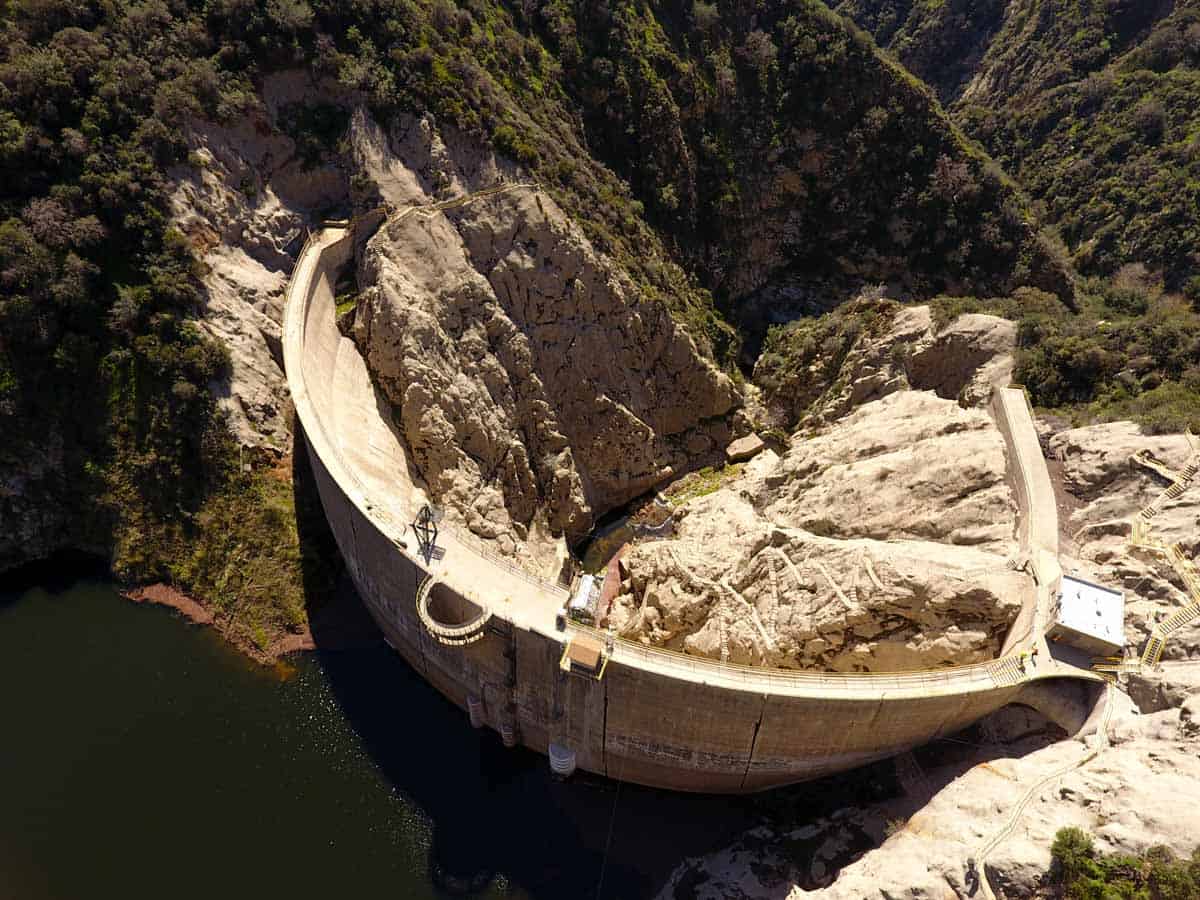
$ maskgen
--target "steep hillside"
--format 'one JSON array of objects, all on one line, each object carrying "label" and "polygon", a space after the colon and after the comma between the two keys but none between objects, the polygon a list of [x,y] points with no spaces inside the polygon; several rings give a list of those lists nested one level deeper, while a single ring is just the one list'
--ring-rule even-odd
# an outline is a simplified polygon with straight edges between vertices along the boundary
[{"label": "steep hillside", "polygon": [[1004,17],[1007,0],[945,0],[941,2],[923,2],[919,0],[840,0],[832,5],[836,11],[850,18],[872,35],[879,46],[887,48],[912,72],[936,90],[943,103],[948,104],[957,97],[979,68]]},{"label": "steep hillside", "polygon": [[582,106],[590,142],[598,154],[631,181],[651,220],[667,232],[720,298],[733,301],[788,275],[846,275],[861,281],[895,281],[918,295],[935,290],[1006,292],[1019,284],[1034,284],[1068,296],[1067,278],[1032,235],[1020,199],[986,159],[968,147],[922,88],[819,2],[800,3],[708,4],[622,4],[578,14],[570,43],[557,36],[567,69]]},{"label": "steep hillside", "polygon": [[[0,476],[0,567],[77,545],[111,554],[116,570],[130,579],[168,578],[185,588],[226,594],[228,553],[286,574],[266,587],[241,564],[241,579],[269,606],[288,595],[288,612],[265,619],[296,622],[300,551],[289,531],[287,482],[263,478],[287,444],[286,399],[270,347],[297,229],[333,206],[365,208],[386,193],[347,146],[348,121],[361,113],[388,130],[398,114],[414,114],[492,145],[521,177],[534,178],[646,301],[666,307],[703,353],[730,367],[741,339],[712,300],[733,311],[756,290],[797,278],[828,284],[829,304],[846,296],[841,284],[888,281],[915,295],[945,290],[993,293],[1032,283],[1070,297],[1067,274],[1042,245],[1023,200],[982,155],[968,147],[924,89],[821,3],[687,4],[445,3],[197,2],[127,4],[28,2],[0,6],[0,166],[11,175],[0,186]],[[306,71],[310,84],[287,104],[263,100],[266,77],[282,68]],[[283,516],[238,515],[238,505],[280,492]],[[265,448],[247,474],[226,418],[243,446]]]},{"label": "steep hillside", "polygon": [[1200,199],[1200,117],[1200,5],[1192,0],[1120,0],[1078,3],[1073,0],[997,0],[986,2],[907,3],[896,0],[844,0],[837,8],[868,29],[911,70],[936,88],[956,121],[991,152],[1033,195],[1044,201],[1047,218],[1057,223],[1081,269],[1109,275],[1128,263],[1141,263],[1164,274],[1168,287],[1200,299],[1200,236],[1194,211]]}]

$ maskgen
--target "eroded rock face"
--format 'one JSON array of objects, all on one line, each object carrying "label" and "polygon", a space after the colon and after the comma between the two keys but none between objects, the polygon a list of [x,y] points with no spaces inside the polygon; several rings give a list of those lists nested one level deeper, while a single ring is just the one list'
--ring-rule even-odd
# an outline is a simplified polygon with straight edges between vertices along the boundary
[{"label": "eroded rock face", "polygon": [[675,539],[636,546],[624,559],[630,575],[610,617],[622,635],[685,652],[740,663],[850,671],[895,671],[978,661],[994,657],[1032,582],[1006,565],[1015,548],[1015,504],[1005,478],[1004,441],[986,413],[924,392],[902,391],[861,407],[834,427],[807,440],[798,435],[782,457],[767,451],[747,466],[741,478],[720,491],[690,503],[680,512]]},{"label": "eroded rock face", "polygon": [[[1126,593],[1126,642],[1140,650],[1156,622],[1190,601],[1181,579],[1160,555],[1130,546],[1131,522],[1138,512],[1160,495],[1170,482],[1130,459],[1137,451],[1148,451],[1158,460],[1178,472],[1194,459],[1192,447],[1184,435],[1143,435],[1139,427],[1127,421],[1066,430],[1049,437],[1050,454],[1061,462],[1063,489],[1073,509],[1064,524],[1065,571],[1076,569],[1084,576],[1118,588]],[[1166,502],[1151,523],[1151,536],[1167,544],[1178,543],[1187,557],[1194,559],[1200,549],[1200,482],[1195,484],[1179,498]],[[1163,654],[1167,660],[1200,657],[1200,624],[1194,623],[1172,634]]]},{"label": "eroded rock face", "polygon": [[622,271],[594,250],[549,197],[523,187],[443,213],[415,212],[384,227],[369,243],[361,263],[360,284],[366,285],[356,317],[355,336],[376,381],[392,404],[416,465],[434,497],[481,537],[496,539],[502,551],[512,552],[529,537],[534,522],[543,518],[552,533],[575,539],[587,533],[597,515],[624,503],[699,461],[719,455],[734,432],[730,418],[740,399],[731,381],[704,358],[660,303],[645,302]]},{"label": "eroded rock face", "polygon": [[755,376],[779,383],[779,389],[765,398],[774,416],[786,424],[796,423],[808,429],[836,421],[857,407],[902,390],[934,391],[941,398],[958,400],[968,407],[986,403],[994,386],[1006,386],[1012,378],[1016,323],[991,315],[965,314],[939,327],[929,306],[902,307],[891,301],[871,301],[867,297],[857,301],[852,314],[864,321],[882,323],[862,328],[840,360],[833,358],[825,347],[805,370],[770,374],[763,369],[772,364],[769,357],[761,358]]},{"label": "eroded rock face", "polygon": [[263,87],[264,110],[227,125],[192,121],[187,134],[193,164],[172,169],[170,199],[173,223],[187,235],[204,265],[205,302],[198,325],[228,349],[231,365],[227,380],[214,387],[235,438],[243,445],[286,452],[291,442],[291,408],[282,361],[281,327],[285,288],[304,236],[304,226],[321,210],[347,199],[350,171],[337,159],[311,165],[298,157],[294,141],[272,126],[279,106],[304,101],[350,103],[347,92],[328,82],[316,91],[306,73],[288,72],[268,76]]},{"label": "eroded rock face", "polygon": [[867,405],[809,439],[795,438],[777,469],[766,475],[757,496],[770,520],[842,538],[861,537],[882,540],[912,539],[986,547],[1004,555],[1014,551],[1016,506],[1008,483],[1004,441],[987,411],[961,407],[928,391],[895,392]]}]

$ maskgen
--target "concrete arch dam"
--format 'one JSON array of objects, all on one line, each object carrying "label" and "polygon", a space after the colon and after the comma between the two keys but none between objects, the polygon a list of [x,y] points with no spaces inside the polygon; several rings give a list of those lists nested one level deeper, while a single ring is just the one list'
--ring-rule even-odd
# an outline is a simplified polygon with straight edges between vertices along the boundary
[{"label": "concrete arch dam", "polygon": [[[1043,708],[1061,722],[1083,705],[1089,691],[1075,679],[1098,680],[1094,673],[1057,664],[1046,651],[1039,624],[1057,580],[1057,520],[1050,485],[1026,401],[1020,391],[998,391],[993,410],[1009,443],[1010,471],[1022,511],[1021,540],[1038,582],[1037,598],[1024,608],[999,659],[985,664],[902,674],[838,674],[738,667],[618,640],[603,650],[601,666],[581,673],[565,653],[570,642],[597,636],[568,623],[561,631],[556,619],[567,592],[489,553],[470,536],[443,527],[436,554],[427,561],[405,530],[424,501],[385,401],[377,394],[355,343],[340,334],[335,323],[334,282],[355,251],[353,226],[316,231],[302,250],[287,291],[283,348],[288,380],[324,509],[350,575],[391,645],[437,689],[470,715],[472,723],[496,729],[509,745],[519,742],[557,763],[655,787],[704,792],[749,792],[823,776],[884,758],[961,729],[1011,702]],[[1038,644],[1042,651],[1029,663],[1022,655]]]}]

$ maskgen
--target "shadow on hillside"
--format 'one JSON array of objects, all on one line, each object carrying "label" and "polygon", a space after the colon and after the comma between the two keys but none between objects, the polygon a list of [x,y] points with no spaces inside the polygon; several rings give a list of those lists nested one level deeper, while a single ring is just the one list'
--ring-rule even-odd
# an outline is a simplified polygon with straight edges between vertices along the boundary
[{"label": "shadow on hillside", "polygon": [[383,646],[383,636],[356,594],[345,572],[345,566],[321,505],[313,473],[303,441],[299,421],[293,418],[293,432],[297,437],[292,462],[292,479],[298,537],[301,550],[302,575],[306,612],[316,648],[326,650]]}]

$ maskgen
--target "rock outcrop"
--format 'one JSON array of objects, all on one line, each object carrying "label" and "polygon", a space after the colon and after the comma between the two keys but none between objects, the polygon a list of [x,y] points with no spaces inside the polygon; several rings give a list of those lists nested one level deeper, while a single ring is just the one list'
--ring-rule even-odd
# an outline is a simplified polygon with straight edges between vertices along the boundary
[{"label": "rock outcrop", "polygon": [[[1092,734],[1065,741],[1031,727],[1015,740],[997,741],[1000,717],[1015,721],[1023,708],[1011,706],[940,749],[922,750],[921,757],[935,760],[903,794],[873,806],[852,807],[814,823],[771,822],[709,857],[682,864],[659,896],[669,897],[679,884],[697,885],[698,898],[914,898],[979,897],[969,880],[967,863],[1005,823],[1026,791],[1036,788],[1011,833],[986,858],[990,885],[1003,897],[1041,896],[1050,889],[1050,849],[1057,829],[1075,825],[1094,835],[1100,852],[1139,854],[1160,843],[1185,858],[1198,848],[1200,831],[1200,629],[1192,626],[1172,634],[1159,669],[1122,677],[1105,743]],[[1123,588],[1126,593],[1126,636],[1131,648],[1140,649],[1155,621],[1187,602],[1183,586],[1169,565],[1157,555],[1129,547],[1130,520],[1167,487],[1168,480],[1130,459],[1142,451],[1176,472],[1195,459],[1193,443],[1183,435],[1144,435],[1133,423],[1119,422],[1044,433],[1059,494],[1065,571]],[[1200,484],[1164,504],[1151,526],[1156,537],[1195,557],[1200,519]],[[813,850],[800,858],[788,850],[799,843]],[[960,758],[935,762],[953,747]],[[853,415],[838,425],[838,434],[852,422]]]},{"label": "rock outcrop", "polygon": [[[674,539],[635,546],[622,560],[628,573],[609,618],[622,635],[685,652],[741,663],[851,671],[905,670],[984,660],[995,655],[1033,582],[1008,566],[1015,553],[1016,507],[1007,479],[1005,443],[987,411],[911,387],[910,370],[920,383],[960,398],[969,384],[987,384],[1009,363],[960,335],[992,335],[1004,329],[980,316],[935,332],[925,309],[902,310],[890,335],[861,348],[858,362],[847,364],[843,396],[824,405],[822,418],[851,407],[855,411],[817,432],[798,431],[781,456],[769,450],[748,463],[739,478],[679,509]],[[868,361],[885,359],[898,368],[889,373]],[[1003,347],[1004,341],[990,337],[980,345]],[[945,366],[937,366],[934,348],[942,348]]]},{"label": "rock outcrop", "polygon": [[1025,576],[1006,568],[1015,526],[1015,508],[1006,482],[1003,443],[985,414],[921,392],[902,392],[861,408],[834,429],[807,441],[797,438],[782,458],[765,452],[729,487],[689,504],[679,515],[675,539],[638,546],[624,560],[631,574],[627,589],[619,596],[611,619],[622,633],[676,649],[731,661],[791,667],[814,666],[838,670],[898,670],[980,660],[994,655],[1030,584]]},{"label": "rock outcrop", "polygon": [[[957,400],[968,406],[985,403],[995,385],[1007,385],[1012,377],[1016,323],[990,315],[966,314],[939,328],[929,306],[903,307],[891,301],[861,298],[846,309],[836,311],[826,325],[798,322],[775,338],[780,352],[765,352],[755,369],[756,380],[767,387],[765,400],[773,415],[782,422],[814,427],[837,420],[856,407],[905,389],[934,391],[939,397]],[[811,343],[813,352],[789,345]]]},{"label": "rock outcrop", "polygon": [[355,322],[355,337],[378,385],[391,403],[417,469],[435,499],[478,536],[495,540],[503,552],[512,553],[529,541],[536,522],[544,522],[550,534],[576,539],[589,532],[595,517],[720,454],[739,426],[733,417],[740,398],[732,382],[701,354],[662,304],[646,300],[618,267],[595,250],[549,197],[533,189],[517,188],[444,212],[417,211],[389,222],[367,245],[359,272],[363,291]]},{"label": "rock outcrop", "polygon": [[[875,805],[842,809],[836,816],[796,828],[775,821],[710,857],[683,863],[658,896],[669,899],[680,882],[697,885],[696,898],[826,898],[830,900],[880,900],[897,897],[932,900],[981,896],[967,876],[967,862],[1006,822],[1027,789],[1037,786],[1012,831],[985,859],[989,880],[999,896],[1011,898],[1043,896],[1050,886],[1050,849],[1057,829],[1075,825],[1094,835],[1101,853],[1141,853],[1160,843],[1186,859],[1200,843],[1200,694],[1168,688],[1184,694],[1178,706],[1140,713],[1120,696],[1108,730],[1110,744],[1099,741],[1097,733],[1059,742],[1032,725],[1021,726],[1019,709],[1005,709],[971,733],[968,742],[949,745],[962,751],[921,770],[907,793]],[[1174,681],[1188,664],[1168,665],[1156,680]],[[814,849],[801,857],[788,851],[800,841]],[[996,726],[1008,733],[997,743]],[[1195,690],[1194,673],[1183,678]],[[863,855],[863,842],[877,845]]]},{"label": "rock outcrop", "polygon": [[173,223],[187,235],[204,266],[205,304],[198,324],[228,350],[231,365],[227,381],[215,387],[235,438],[243,445],[287,451],[291,440],[291,411],[282,364],[281,327],[284,293],[296,255],[303,243],[306,225],[322,211],[348,200],[350,169],[347,160],[331,157],[317,163],[306,160],[298,153],[295,141],[277,128],[280,110],[296,103],[350,104],[350,94],[331,82],[315,86],[305,73],[289,72],[268,76],[263,86],[263,109],[228,125],[194,120],[187,136],[192,150],[188,164],[168,172],[173,181],[170,197]]},{"label": "rock outcrop", "polygon": [[[1061,463],[1062,492],[1070,511],[1064,522],[1065,569],[1126,591],[1126,640],[1132,648],[1141,648],[1157,621],[1190,601],[1177,574],[1160,555],[1130,546],[1131,522],[1138,512],[1160,495],[1170,482],[1130,459],[1136,452],[1147,451],[1157,460],[1177,472],[1196,458],[1189,440],[1183,435],[1144,435],[1134,423],[1119,422],[1061,431],[1048,439],[1049,452]],[[1187,557],[1194,559],[1200,549],[1200,482],[1176,499],[1165,503],[1151,524],[1152,536],[1168,545],[1178,543]],[[1200,624],[1194,623],[1173,634],[1164,651],[1164,659],[1200,658]]]}]

